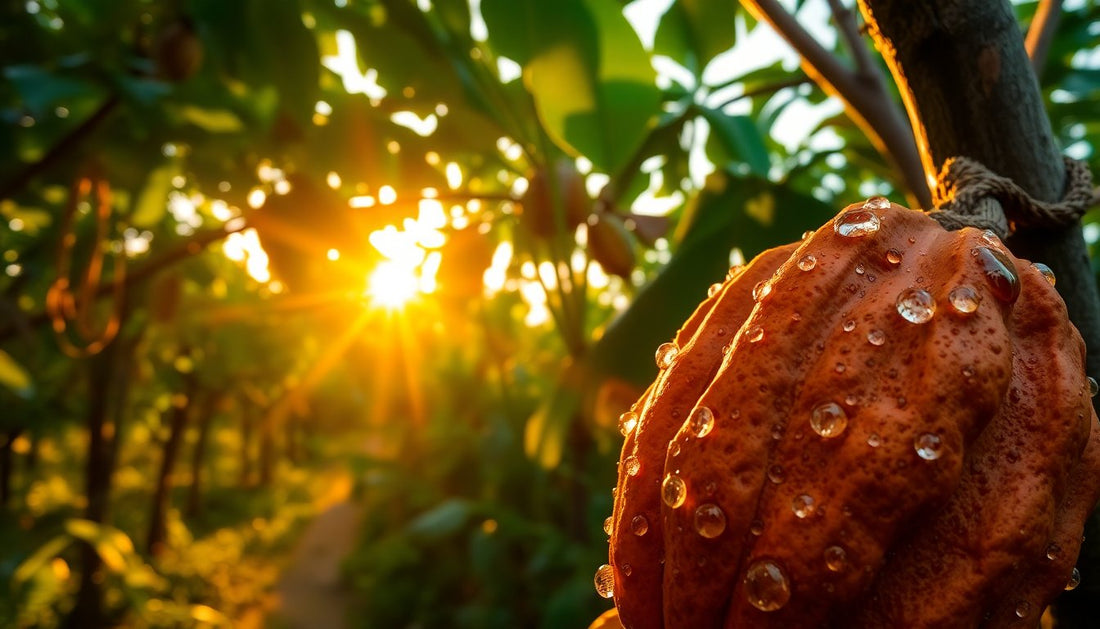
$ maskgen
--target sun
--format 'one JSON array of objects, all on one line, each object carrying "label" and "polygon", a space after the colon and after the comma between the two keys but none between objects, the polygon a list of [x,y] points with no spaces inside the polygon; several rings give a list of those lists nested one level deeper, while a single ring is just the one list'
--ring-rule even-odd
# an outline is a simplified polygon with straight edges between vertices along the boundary
[{"label": "sun", "polygon": [[379,306],[391,310],[397,310],[403,308],[418,292],[419,279],[415,268],[392,261],[387,260],[380,263],[369,276],[365,293],[373,305]]}]

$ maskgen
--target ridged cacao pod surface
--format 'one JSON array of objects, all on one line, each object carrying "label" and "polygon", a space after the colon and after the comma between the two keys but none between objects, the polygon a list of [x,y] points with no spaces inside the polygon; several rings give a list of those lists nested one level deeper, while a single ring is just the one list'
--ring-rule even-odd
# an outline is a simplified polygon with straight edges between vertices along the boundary
[{"label": "ridged cacao pod surface", "polygon": [[609,563],[597,572],[597,589],[612,595],[627,629],[750,627],[1035,627],[1044,608],[1071,580],[1085,522],[1100,493],[1100,437],[1084,366],[1084,347],[1046,268],[1015,258],[994,235],[969,228],[949,233],[925,215],[876,198],[848,208],[803,241],[765,252],[717,287],[671,342],[658,350],[659,376],[648,393],[620,424],[626,434],[612,519]]}]

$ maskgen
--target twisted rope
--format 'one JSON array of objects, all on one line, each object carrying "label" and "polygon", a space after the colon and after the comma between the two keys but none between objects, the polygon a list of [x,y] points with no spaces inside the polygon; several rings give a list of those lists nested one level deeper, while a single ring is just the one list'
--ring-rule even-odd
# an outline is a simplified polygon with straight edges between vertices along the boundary
[{"label": "twisted rope", "polygon": [[968,226],[992,230],[1003,239],[1015,228],[1051,229],[1073,225],[1092,206],[1100,203],[1100,190],[1093,188],[1091,171],[1084,162],[1064,157],[1066,177],[1065,193],[1061,201],[1045,202],[1035,200],[1010,179],[996,174],[974,159],[959,156],[948,159],[944,164],[937,178],[937,184],[933,192],[933,199],[936,209],[928,213],[946,229],[955,230]]}]

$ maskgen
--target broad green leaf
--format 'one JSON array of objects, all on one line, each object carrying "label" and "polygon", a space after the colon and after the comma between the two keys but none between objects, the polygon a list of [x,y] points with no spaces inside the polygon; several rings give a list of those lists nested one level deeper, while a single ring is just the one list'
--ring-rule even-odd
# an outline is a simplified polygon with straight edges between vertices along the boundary
[{"label": "broad green leaf", "polygon": [[28,398],[32,396],[34,392],[34,387],[30,376],[25,369],[8,354],[4,351],[0,349],[0,384],[6,387],[22,398]]},{"label": "broad green leaf", "polygon": [[15,88],[21,100],[22,105],[33,117],[41,117],[55,105],[61,102],[94,94],[99,91],[96,86],[83,80],[59,75],[46,71],[43,67],[26,65],[14,65],[3,68],[3,75]]},{"label": "broad green leaf", "polygon": [[130,223],[136,227],[152,227],[159,223],[163,218],[167,210],[167,204],[168,194],[172,188],[172,179],[181,172],[179,163],[171,161],[161,165],[149,172],[145,184],[134,205],[130,218]]},{"label": "broad green leaf", "polygon": [[413,519],[407,527],[408,533],[432,539],[439,539],[453,534],[460,530],[467,522],[471,516],[472,508],[469,501],[461,498],[452,498],[444,501]]},{"label": "broad green leaf", "polygon": [[654,53],[668,56],[682,63],[700,77],[708,63],[717,55],[731,48],[736,40],[735,15],[739,6],[737,0],[676,0],[661,19],[654,42]]},{"label": "broad green leaf", "polygon": [[712,139],[719,143],[728,157],[734,160],[748,165],[752,173],[766,178],[770,165],[769,154],[762,135],[753,120],[747,116],[732,116],[719,111],[703,108],[701,112],[710,125]]},{"label": "broad green leaf", "polygon": [[185,121],[195,125],[208,132],[215,133],[229,133],[241,130],[243,125],[239,117],[234,113],[226,109],[218,109],[204,108],[192,105],[183,105],[175,108],[175,112]]}]

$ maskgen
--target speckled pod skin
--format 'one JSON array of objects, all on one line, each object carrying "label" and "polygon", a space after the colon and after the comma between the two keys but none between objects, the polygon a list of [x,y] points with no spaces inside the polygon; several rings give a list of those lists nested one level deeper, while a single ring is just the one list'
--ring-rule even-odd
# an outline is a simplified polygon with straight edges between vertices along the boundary
[{"label": "speckled pod skin", "polygon": [[[764,252],[704,302],[676,337],[678,354],[653,385],[623,446],[622,461],[635,456],[638,466],[620,465],[610,549],[616,607],[626,629],[860,627],[1035,627],[1044,608],[1069,581],[1079,549],[1084,522],[1100,495],[1100,437],[1084,369],[1084,346],[1054,288],[1035,266],[1012,256],[998,239],[971,228],[949,233],[922,213],[877,200],[849,208],[802,242]],[[898,296],[912,288],[926,291],[935,305],[930,317],[902,316]],[[842,410],[846,425],[826,438],[810,424],[815,409],[831,403]],[[878,229],[845,237],[833,226],[872,213]],[[670,474],[681,478],[687,489],[681,505],[662,499],[662,483]],[[702,406],[714,413],[714,427],[705,432],[685,420]],[[759,561],[779,570],[779,581],[745,578]],[[969,305],[949,295],[959,286],[969,286],[980,301],[971,313]],[[989,262],[998,256],[1007,262],[1007,274]],[[1018,275],[1018,298],[1009,280]]]}]

